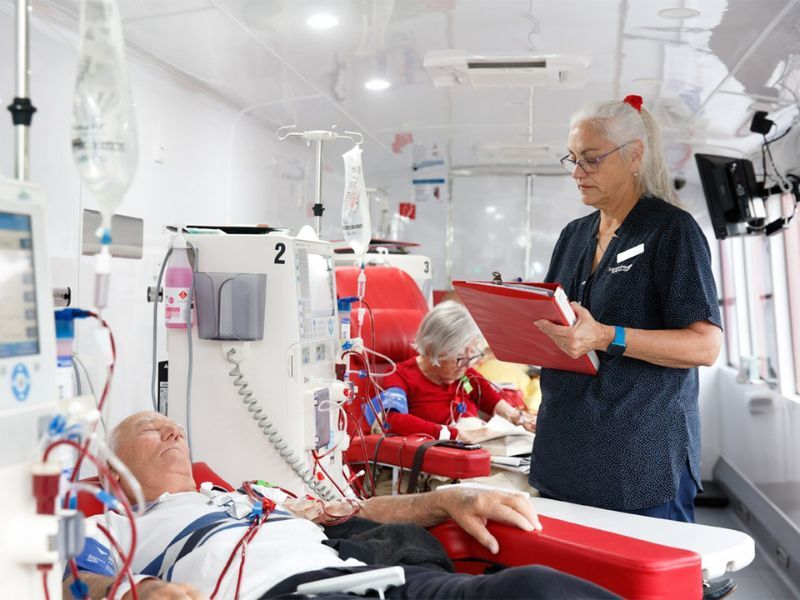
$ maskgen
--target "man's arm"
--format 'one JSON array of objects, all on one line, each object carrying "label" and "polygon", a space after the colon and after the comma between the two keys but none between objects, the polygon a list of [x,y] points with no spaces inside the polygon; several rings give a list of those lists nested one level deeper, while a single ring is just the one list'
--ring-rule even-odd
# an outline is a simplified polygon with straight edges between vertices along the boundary
[{"label": "man's arm", "polygon": [[486,527],[486,523],[491,520],[515,526],[525,531],[541,530],[541,525],[530,501],[524,497],[492,491],[481,491],[462,489],[453,489],[420,494],[397,496],[380,496],[366,500],[358,516],[382,523],[399,522],[412,522],[428,528],[452,517],[463,529],[493,553],[498,553],[499,544]]},{"label": "man's arm", "polygon": [[[137,582],[136,589],[140,600],[205,600],[206,597],[193,587],[187,584],[168,583],[156,578],[148,578]],[[106,594],[114,580],[111,576],[82,572],[80,578],[89,588],[88,597],[93,600],[101,600],[106,598]],[[72,575],[63,580],[62,594],[64,598],[71,598],[72,594],[69,588],[73,581]],[[122,600],[130,600],[132,596],[130,590],[121,596]]]}]

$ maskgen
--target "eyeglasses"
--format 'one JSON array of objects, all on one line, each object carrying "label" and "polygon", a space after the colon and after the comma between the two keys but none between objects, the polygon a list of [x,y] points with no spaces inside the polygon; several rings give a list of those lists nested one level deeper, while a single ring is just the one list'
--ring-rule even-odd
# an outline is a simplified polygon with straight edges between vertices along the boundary
[{"label": "eyeglasses", "polygon": [[475,354],[470,356],[460,356],[455,358],[457,368],[463,368],[469,366],[473,364],[479,360],[484,356],[484,352],[479,352]]},{"label": "eyeglasses", "polygon": [[580,167],[583,172],[587,174],[592,174],[598,172],[601,161],[608,156],[616,152],[631,143],[629,142],[618,146],[605,154],[592,158],[587,158],[576,160],[571,158],[567,155],[560,159],[561,165],[571,174],[573,173],[576,166]]}]

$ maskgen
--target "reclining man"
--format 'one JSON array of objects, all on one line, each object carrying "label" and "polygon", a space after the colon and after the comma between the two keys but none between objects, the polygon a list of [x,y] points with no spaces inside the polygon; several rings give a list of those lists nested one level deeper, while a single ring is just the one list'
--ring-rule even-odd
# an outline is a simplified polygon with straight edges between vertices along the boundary
[{"label": "reclining man", "polygon": [[[236,518],[196,489],[187,445],[181,427],[157,412],[140,412],[125,419],[112,432],[108,443],[139,481],[148,507],[137,521],[138,545],[132,565],[139,599],[198,599],[211,594],[229,557],[250,521]],[[361,561],[341,556],[332,546],[320,526],[305,518],[299,518],[279,504],[248,544],[239,597],[249,599],[291,596],[298,584],[374,568]],[[484,526],[489,519],[516,526],[528,532],[542,528],[529,502],[521,497],[492,492],[450,490],[410,496],[373,498],[360,505],[358,517],[382,523],[412,522],[425,527],[452,518],[492,552],[498,551],[497,541]],[[614,595],[588,582],[539,566],[509,568],[493,575],[475,576],[451,573],[445,569],[403,565],[407,583],[387,590],[388,598],[610,598]],[[88,541],[78,561],[82,581],[89,585],[91,598],[104,598],[117,570],[102,536]],[[235,598],[241,553],[237,552],[232,566],[221,583],[217,598]],[[124,550],[131,541],[126,518],[109,512],[112,532]],[[422,528],[406,526],[429,544],[436,541]],[[112,471],[132,503],[134,497],[125,479]],[[132,594],[126,582],[115,596],[127,600]],[[64,581],[64,598],[69,598],[71,577]],[[327,507],[329,513],[342,508],[334,503]]]}]

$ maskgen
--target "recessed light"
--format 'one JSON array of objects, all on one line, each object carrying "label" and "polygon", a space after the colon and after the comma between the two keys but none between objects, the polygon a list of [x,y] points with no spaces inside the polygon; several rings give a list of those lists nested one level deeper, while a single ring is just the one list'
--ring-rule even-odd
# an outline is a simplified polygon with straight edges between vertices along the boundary
[{"label": "recessed light", "polygon": [[391,83],[387,80],[380,78],[375,78],[366,82],[364,85],[366,89],[374,91],[381,91],[386,89],[390,87]]},{"label": "recessed light", "polygon": [[700,12],[697,10],[689,8],[667,8],[658,11],[658,15],[663,18],[674,19],[685,19],[699,16]]},{"label": "recessed light", "polygon": [[339,22],[335,16],[327,13],[319,13],[314,15],[313,15],[307,19],[306,24],[310,27],[316,29],[328,29],[336,26]]}]

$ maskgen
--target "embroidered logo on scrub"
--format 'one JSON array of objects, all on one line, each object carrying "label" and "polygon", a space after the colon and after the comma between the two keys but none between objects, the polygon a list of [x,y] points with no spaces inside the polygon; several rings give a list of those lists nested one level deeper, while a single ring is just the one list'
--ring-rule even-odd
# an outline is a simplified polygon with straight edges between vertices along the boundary
[{"label": "embroidered logo on scrub", "polygon": [[[639,245],[624,251],[617,254],[616,262],[620,263],[644,253],[644,244],[639,244]],[[626,264],[613,267],[609,267],[608,271],[611,273],[626,272],[632,267],[632,264]]]},{"label": "embroidered logo on scrub", "polygon": [[615,267],[609,267],[608,271],[611,273],[626,272],[632,267],[632,264],[625,264],[627,265],[622,265]]}]

